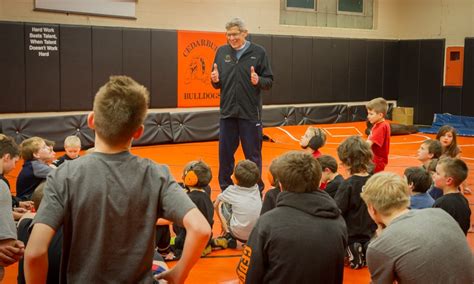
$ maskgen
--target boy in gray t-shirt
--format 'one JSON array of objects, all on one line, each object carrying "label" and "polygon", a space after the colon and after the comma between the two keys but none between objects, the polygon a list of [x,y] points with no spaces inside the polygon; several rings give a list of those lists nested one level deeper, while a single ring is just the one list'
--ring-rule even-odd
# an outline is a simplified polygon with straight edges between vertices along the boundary
[{"label": "boy in gray t-shirt", "polygon": [[409,202],[408,185],[397,174],[382,172],[371,177],[367,182],[361,195],[367,205],[369,213],[382,230],[378,237],[370,242],[367,252],[367,262],[373,283],[473,283],[473,261],[472,254],[462,231],[453,218],[441,209],[408,210]]},{"label": "boy in gray t-shirt", "polygon": [[121,76],[113,76],[98,92],[94,100],[93,112],[88,115],[88,126],[95,131],[95,151],[91,154],[63,165],[48,177],[43,199],[33,224],[33,228],[25,254],[25,274],[27,282],[36,283],[44,283],[47,269],[47,257],[48,245],[55,232],[62,226],[64,235],[60,277],[61,282],[80,283],[152,283],[151,267],[154,251],[154,242],[155,224],[158,218],[165,218],[184,226],[188,234],[182,258],[173,268],[156,276],[156,279],[165,279],[173,283],[183,283],[190,270],[200,256],[210,236],[210,225],[172,177],[167,167],[133,155],[129,151],[132,139],[138,139],[143,132],[143,124],[148,104],[148,91],[129,77]]},{"label": "boy in gray t-shirt", "polygon": [[235,166],[234,173],[235,181],[236,185],[231,185],[218,195],[214,204],[215,210],[221,222],[223,235],[213,240],[214,247],[231,248],[236,248],[236,239],[241,241],[246,242],[260,214],[262,203],[259,189],[257,183],[260,178],[260,172],[258,166],[253,162],[249,160],[242,160]]},{"label": "boy in gray t-shirt", "polygon": [[0,282],[2,281],[4,274],[4,267],[12,264],[19,260],[23,256],[24,248],[23,242],[17,240],[17,233],[12,211],[12,199],[8,182],[3,175],[8,173],[15,168],[16,163],[19,158],[19,150],[17,145],[11,137],[0,134]]}]

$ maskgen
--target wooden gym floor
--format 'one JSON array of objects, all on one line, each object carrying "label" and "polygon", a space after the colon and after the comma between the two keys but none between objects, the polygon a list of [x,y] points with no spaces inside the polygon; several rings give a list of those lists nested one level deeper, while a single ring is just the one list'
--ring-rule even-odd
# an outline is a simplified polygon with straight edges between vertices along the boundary
[{"label": "wooden gym floor", "polygon": [[[170,144],[140,147],[135,147],[131,150],[136,155],[152,159],[159,163],[167,164],[176,179],[180,181],[184,165],[191,160],[201,159],[211,166],[214,177],[211,183],[213,201],[220,191],[217,180],[218,164],[218,141],[179,144]],[[212,252],[209,256],[200,259],[195,265],[188,278],[187,283],[238,283],[235,269],[241,253],[241,249],[228,249]],[[274,158],[287,151],[300,149],[298,140],[304,133],[308,125],[302,126],[293,126],[265,128],[263,133],[272,138],[273,142],[263,142],[263,172],[265,177],[271,162]],[[434,135],[418,133],[409,135],[392,136],[389,160],[386,170],[402,175],[405,168],[420,165],[416,158],[416,152],[423,140],[435,137]],[[320,150],[324,154],[328,154],[337,158],[336,149],[340,142],[350,135],[361,135],[365,138],[364,132],[365,126],[364,121],[354,123],[348,123],[317,125],[325,130],[327,134],[327,144]],[[458,137],[458,142],[462,151],[462,157],[470,168],[467,183],[469,188],[474,189],[474,137]],[[367,268],[355,271],[345,267],[344,274],[344,283],[370,283],[370,277]],[[6,268],[4,283],[16,283],[17,269],[17,264]],[[15,193],[15,181],[21,166],[21,161],[14,171],[7,176]],[[218,220],[215,216],[213,231],[214,236],[220,235],[220,225]],[[469,232],[467,238],[472,251],[474,249],[474,234]],[[474,212],[474,195],[467,195],[472,211]],[[245,159],[240,148],[236,154],[236,161]],[[267,190],[271,187],[264,178]],[[292,263],[295,267],[296,272],[298,269],[298,263]],[[471,224],[474,224],[474,213],[471,217]],[[174,266],[174,262],[169,262],[170,266]],[[58,157],[64,153],[57,152]],[[348,173],[341,172],[345,177]]]}]

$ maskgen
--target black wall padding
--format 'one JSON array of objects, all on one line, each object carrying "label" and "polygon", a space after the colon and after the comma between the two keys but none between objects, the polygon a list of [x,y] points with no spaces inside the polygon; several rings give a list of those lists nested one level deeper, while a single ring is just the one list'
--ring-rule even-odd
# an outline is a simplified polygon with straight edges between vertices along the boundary
[{"label": "black wall padding", "polygon": [[349,94],[349,39],[332,39],[332,47],[330,55],[333,63],[332,72],[332,97],[334,102],[345,102],[350,101]]},{"label": "black wall padding", "polygon": [[220,115],[219,110],[210,110],[212,111],[190,112],[179,112],[171,113],[171,124],[173,135],[173,142],[177,143],[199,141],[217,140],[219,133],[219,119]]},{"label": "black wall padding", "polygon": [[[420,41],[415,40],[400,41],[400,86],[398,100],[398,105],[404,107],[413,107],[418,110],[419,79],[420,63]],[[415,110],[414,117],[414,122],[418,123],[419,112]]]},{"label": "black wall padding", "polygon": [[123,71],[122,57],[123,49],[122,45],[123,41],[122,36],[122,28],[102,27],[92,27],[92,90],[94,97],[98,89],[108,81],[111,75],[121,75]]},{"label": "black wall padding", "polygon": [[92,90],[92,40],[91,27],[87,26],[74,26],[60,25],[61,40],[60,47],[60,63],[61,67],[60,74],[61,82],[60,91],[60,108],[62,111],[83,110],[88,110],[92,109],[93,94]]},{"label": "black wall padding", "polygon": [[173,108],[177,106],[177,54],[177,31],[153,30],[151,32],[151,108],[161,108],[168,107]]},{"label": "black wall padding", "polygon": [[274,36],[272,41],[273,45],[272,50],[272,69],[274,76],[271,104],[281,104],[290,103],[296,100],[298,95],[292,88],[292,57],[288,55],[292,53],[293,45],[293,41],[291,37],[283,36]]},{"label": "black wall padding", "polygon": [[462,87],[447,86],[443,88],[442,103],[442,108],[441,113],[448,113],[454,115],[461,115],[462,104],[461,100],[462,96]]},{"label": "black wall padding", "polygon": [[333,102],[335,101],[332,95],[332,63],[330,54],[331,54],[331,38],[313,38],[312,66],[313,67],[312,74],[312,83],[313,89],[312,102]]},{"label": "black wall padding", "polygon": [[367,66],[366,73],[367,71],[366,82],[366,100],[370,100],[377,97],[383,97],[384,95],[383,89],[384,63],[383,57],[384,53],[384,42],[377,40],[367,40]]},{"label": "black wall padding", "polygon": [[92,130],[87,127],[87,115],[73,115],[69,116],[32,117],[28,118],[10,119],[2,119],[2,132],[6,135],[13,137],[18,143],[30,137],[37,136],[57,142],[54,149],[58,150],[62,150],[64,146],[64,140],[67,136],[76,135],[81,139],[82,147],[83,149],[91,147],[94,142],[94,134]]},{"label": "black wall padding", "polygon": [[466,38],[464,46],[464,70],[463,77],[462,100],[462,106],[461,111],[462,115],[467,116],[474,116],[474,54],[474,38]]},{"label": "black wall padding", "polygon": [[2,90],[0,92],[0,113],[13,112],[25,112],[25,73],[24,46],[25,48],[24,26],[22,23],[6,22],[0,22],[0,86],[2,86]]},{"label": "black wall padding", "polygon": [[296,107],[296,119],[298,125],[313,124],[321,124],[330,123],[347,122],[348,120],[347,105],[343,104],[339,104],[337,105],[328,105],[309,107]]},{"label": "black wall padding", "polygon": [[[48,54],[48,56],[40,56],[40,51],[36,50],[25,50],[26,95],[25,98],[27,112],[35,112],[60,111],[60,83],[59,50],[53,51],[41,51],[42,54]],[[31,34],[40,34],[42,38],[36,38],[36,40],[47,40],[43,36],[43,32],[32,32],[33,27],[43,28],[45,27],[54,29],[54,33],[50,34],[56,36],[56,48],[59,48],[59,26],[47,24],[30,24],[28,23],[24,25],[25,31],[24,35],[25,46],[30,45],[32,39],[30,37]],[[38,45],[34,45],[39,47],[47,45]]]},{"label": "black wall padding", "polygon": [[[269,62],[270,60],[270,65],[273,66],[272,61],[272,36],[270,35],[263,35],[255,34],[251,36],[249,40],[264,47],[266,51]],[[262,94],[263,104],[272,104],[272,89],[271,89],[267,91],[263,91]]]},{"label": "black wall padding", "polygon": [[[400,41],[384,41],[383,44],[383,97],[389,100],[397,100],[399,95],[399,84],[401,83],[399,74],[400,72],[400,62],[401,58],[400,51]],[[378,97],[378,95],[373,97]]]},{"label": "black wall padding", "polygon": [[349,101],[363,101],[367,100],[366,93],[366,89],[367,61],[367,41],[358,39],[351,39],[349,42],[350,45],[349,50]]},{"label": "black wall padding", "polygon": [[350,105],[352,106],[348,106],[347,110],[348,114],[347,121],[350,122],[363,121],[367,119],[367,110],[365,105]]},{"label": "black wall padding", "polygon": [[151,84],[151,33],[149,29],[135,29],[123,28],[123,74],[131,77],[139,83],[145,86],[149,91]]},{"label": "black wall padding", "polygon": [[296,112],[294,107],[269,107],[263,109],[262,117],[263,127],[272,127],[290,125],[297,125],[296,116]]},{"label": "black wall padding", "polygon": [[171,143],[173,140],[173,135],[171,127],[171,121],[170,114],[167,112],[163,113],[148,113],[148,114],[144,122],[144,132],[142,136],[137,140],[133,140],[133,145],[149,145],[165,143]]},{"label": "black wall padding", "polygon": [[312,59],[313,41],[311,37],[293,37],[292,60],[292,89],[291,93],[295,94],[292,101],[287,101],[287,103],[310,103],[314,101],[312,97]]},{"label": "black wall padding", "polygon": [[444,40],[422,40],[420,44],[420,54],[419,89],[417,109],[419,114],[417,117],[417,123],[427,125],[432,123],[434,114],[442,112],[441,100],[443,80],[444,54],[445,44]]}]

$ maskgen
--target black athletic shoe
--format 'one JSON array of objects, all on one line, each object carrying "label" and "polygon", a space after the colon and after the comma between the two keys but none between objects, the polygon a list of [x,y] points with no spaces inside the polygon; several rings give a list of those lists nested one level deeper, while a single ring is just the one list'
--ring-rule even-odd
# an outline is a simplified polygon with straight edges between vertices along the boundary
[{"label": "black athletic shoe", "polygon": [[365,260],[364,262],[363,248],[361,244],[357,242],[355,242],[347,247],[347,252],[349,260],[350,266],[353,269],[361,269],[364,265]]}]

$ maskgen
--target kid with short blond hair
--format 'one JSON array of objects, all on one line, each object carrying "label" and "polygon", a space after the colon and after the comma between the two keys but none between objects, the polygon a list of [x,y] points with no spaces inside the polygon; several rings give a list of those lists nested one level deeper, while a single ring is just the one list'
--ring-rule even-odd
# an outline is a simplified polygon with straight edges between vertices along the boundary
[{"label": "kid with short blond hair", "polygon": [[365,266],[365,250],[368,243],[377,228],[368,214],[366,205],[362,200],[360,196],[363,187],[370,176],[369,172],[373,165],[372,160],[373,155],[369,145],[359,136],[350,136],[339,145],[337,149],[338,156],[343,168],[347,170],[350,176],[341,183],[334,198],[346,222],[348,234],[348,243],[347,252],[351,268],[355,269],[359,269]]},{"label": "kid with short blond hair", "polygon": [[[374,175],[367,182],[361,195],[366,204],[371,217],[381,229],[380,234],[370,242],[367,251],[367,262],[373,283],[472,283],[474,279],[472,274],[473,258],[465,237],[454,220],[443,210],[430,208],[421,210],[408,210],[409,200],[408,184],[399,176],[393,173],[383,172]],[[448,263],[442,260],[449,259]]]},{"label": "kid with short blond hair", "polygon": [[467,177],[468,173],[468,169],[466,163],[460,159],[454,158],[443,158],[438,161],[436,168],[436,171],[433,175],[433,180],[436,187],[440,188],[443,192],[443,196],[437,199],[432,207],[441,208],[451,215],[458,223],[466,236],[470,226],[470,220],[471,212],[468,201],[460,192],[458,188]]},{"label": "kid with short blond hair", "polygon": [[20,145],[20,156],[23,158],[24,162],[23,166],[18,176],[16,184],[16,189],[17,197],[23,200],[30,200],[34,191],[39,184],[46,179],[47,175],[54,169],[46,164],[52,157],[51,147],[46,144],[44,139],[39,137],[32,137],[23,141]]},{"label": "kid with short blond hair", "polygon": [[368,102],[366,106],[367,110],[367,118],[373,126],[370,134],[367,141],[371,147],[373,154],[373,161],[375,165],[372,173],[383,171],[388,163],[388,158],[390,146],[390,138],[391,132],[389,123],[385,119],[388,109],[388,105],[387,101],[383,98],[379,97],[372,100]]},{"label": "kid with short blond hair", "polygon": [[65,154],[58,159],[53,164],[57,167],[64,163],[66,161],[74,160],[75,159],[79,157],[79,153],[81,149],[81,142],[80,138],[74,135],[66,137],[66,138],[64,142],[64,146]]},{"label": "kid with short blond hair", "polygon": [[83,283],[119,282],[138,283],[153,281],[151,271],[154,249],[155,224],[158,218],[164,218],[184,226],[187,232],[187,236],[183,256],[173,268],[154,277],[174,283],[183,283],[196,262],[209,239],[211,230],[208,223],[183,190],[172,177],[167,166],[160,165],[148,159],[141,158],[130,153],[132,139],[138,139],[143,133],[143,126],[149,103],[149,94],[145,87],[127,76],[112,76],[108,82],[100,88],[94,99],[93,110],[88,116],[88,126],[95,131],[95,151],[74,162],[67,163],[57,169],[49,176],[45,187],[43,200],[32,224],[32,230],[25,256],[25,275],[27,283],[44,283],[48,266],[48,245],[57,230],[62,226],[64,233],[61,263],[60,282]]}]

